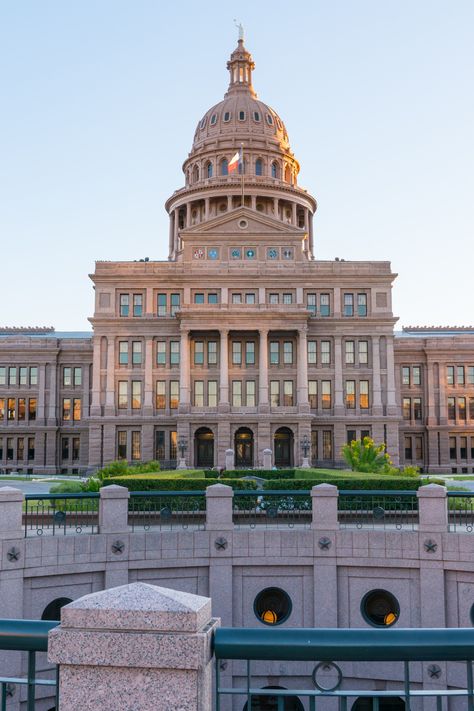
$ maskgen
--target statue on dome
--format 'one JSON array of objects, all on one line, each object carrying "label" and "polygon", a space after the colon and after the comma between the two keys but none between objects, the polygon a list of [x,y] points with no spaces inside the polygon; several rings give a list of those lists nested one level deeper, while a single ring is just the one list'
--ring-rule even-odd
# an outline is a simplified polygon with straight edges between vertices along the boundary
[{"label": "statue on dome", "polygon": [[239,41],[242,40],[243,42],[244,38],[244,29],[242,23],[237,23],[237,21],[238,20],[234,19],[235,26],[238,28],[239,32]]}]

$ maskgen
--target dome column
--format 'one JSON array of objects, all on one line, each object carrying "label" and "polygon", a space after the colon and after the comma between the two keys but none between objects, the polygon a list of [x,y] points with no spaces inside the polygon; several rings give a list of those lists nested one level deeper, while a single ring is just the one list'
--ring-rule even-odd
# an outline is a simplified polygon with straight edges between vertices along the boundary
[{"label": "dome column", "polygon": [[186,227],[190,227],[191,225],[191,214],[190,203],[186,203]]},{"label": "dome column", "polygon": [[227,195],[227,210],[228,212],[232,210],[232,195]]},{"label": "dome column", "polygon": [[297,204],[298,203],[294,202],[292,204],[292,224],[295,226],[297,226]]},{"label": "dome column", "polygon": [[280,218],[279,213],[279,199],[276,197],[273,198],[274,208],[274,213],[275,219],[279,219]]},{"label": "dome column", "polygon": [[251,209],[254,211],[256,211],[256,201],[257,199],[255,195],[251,195]]},{"label": "dome column", "polygon": [[206,221],[209,219],[210,211],[210,200],[208,196],[206,199],[205,197],[204,208],[204,217]]}]

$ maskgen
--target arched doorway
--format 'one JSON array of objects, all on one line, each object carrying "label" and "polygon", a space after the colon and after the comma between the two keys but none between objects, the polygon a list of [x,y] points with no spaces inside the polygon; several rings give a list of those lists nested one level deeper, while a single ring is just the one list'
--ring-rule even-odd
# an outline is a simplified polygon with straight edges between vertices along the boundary
[{"label": "arched doorway", "polygon": [[[246,701],[242,711],[279,711],[278,701],[278,697],[276,696],[257,695],[252,697],[250,710]],[[283,711],[304,711],[304,707],[303,705],[297,696],[291,696],[289,697],[284,697]],[[267,689],[284,689],[286,687],[276,686],[261,687]]]},{"label": "arched doorway", "polygon": [[201,427],[195,433],[195,461],[197,467],[214,467],[214,433],[209,428]]},{"label": "arched doorway", "polygon": [[[405,711],[405,701],[399,697],[387,698],[380,697],[378,700],[378,704],[379,711]],[[372,698],[362,697],[357,698],[352,707],[351,711],[372,711],[373,705]]]},{"label": "arched doorway", "polygon": [[274,462],[276,467],[291,467],[293,464],[293,444],[294,438],[292,430],[286,427],[282,427],[277,429],[274,436]]},{"label": "arched doorway", "polygon": [[252,467],[254,459],[254,441],[253,432],[249,428],[241,427],[236,432],[234,438],[235,464],[236,467]]}]

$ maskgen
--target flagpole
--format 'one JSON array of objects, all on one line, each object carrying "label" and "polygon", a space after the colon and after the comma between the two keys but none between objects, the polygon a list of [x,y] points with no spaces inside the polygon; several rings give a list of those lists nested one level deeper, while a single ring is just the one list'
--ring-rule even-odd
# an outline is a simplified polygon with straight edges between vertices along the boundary
[{"label": "flagpole", "polygon": [[241,203],[243,208],[244,206],[244,170],[245,166],[244,162],[243,143],[241,143]]}]

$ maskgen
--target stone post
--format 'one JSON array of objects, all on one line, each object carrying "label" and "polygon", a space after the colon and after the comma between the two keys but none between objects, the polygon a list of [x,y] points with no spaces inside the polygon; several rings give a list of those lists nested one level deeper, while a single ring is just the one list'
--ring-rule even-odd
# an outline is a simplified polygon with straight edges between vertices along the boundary
[{"label": "stone post", "polygon": [[234,460],[234,450],[229,448],[225,450],[225,469],[231,471],[235,469]]},{"label": "stone post", "polygon": [[231,487],[223,484],[216,484],[206,488],[206,530],[222,531],[227,530],[233,530],[234,526],[233,521],[233,491]]},{"label": "stone post", "polygon": [[447,505],[448,503],[446,494],[447,490],[445,486],[434,484],[429,484],[418,489],[417,493],[419,512],[419,531],[444,532],[448,532],[448,512]]},{"label": "stone post", "polygon": [[0,539],[23,538],[22,518],[23,494],[20,490],[9,486],[0,487]]},{"label": "stone post", "polygon": [[182,328],[180,336],[180,389],[179,412],[185,413],[189,411],[190,403],[190,365],[189,342],[189,331]]},{"label": "stone post", "polygon": [[228,330],[224,329],[220,329],[220,352],[219,356],[220,360],[220,376],[219,399],[219,412],[228,412],[230,408],[229,399],[229,386],[228,363]]},{"label": "stone post", "polygon": [[271,470],[272,468],[272,450],[268,448],[263,450],[263,469],[266,470]]},{"label": "stone post", "polygon": [[100,533],[120,533],[129,531],[128,520],[128,506],[130,495],[128,488],[116,485],[105,486],[100,489],[99,516],[99,529]]},{"label": "stone post", "polygon": [[338,515],[338,490],[336,486],[329,484],[323,483],[312,487],[311,493],[312,501],[312,521],[311,528],[326,531],[339,530]]},{"label": "stone post", "polygon": [[268,391],[268,329],[259,329],[259,398],[258,403],[260,412],[268,412],[269,408]]},{"label": "stone post", "polygon": [[131,708],[143,711],[167,711],[174,709],[193,711],[211,709],[212,660],[211,639],[220,622],[211,617],[211,599],[144,583],[134,583],[87,595],[61,609],[61,625],[49,633],[48,660],[60,666],[59,694],[61,711],[75,711],[79,708],[100,711],[127,711]]}]

